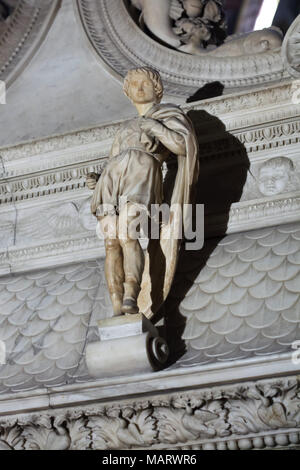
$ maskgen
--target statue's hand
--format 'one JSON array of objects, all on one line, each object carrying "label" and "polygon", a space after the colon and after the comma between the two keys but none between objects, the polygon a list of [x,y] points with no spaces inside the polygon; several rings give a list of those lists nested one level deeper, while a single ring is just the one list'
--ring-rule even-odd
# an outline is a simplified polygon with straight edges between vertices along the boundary
[{"label": "statue's hand", "polygon": [[157,127],[159,123],[155,120],[150,118],[143,118],[141,121],[140,125],[143,131],[144,130],[148,135],[152,136],[155,136]]},{"label": "statue's hand", "polygon": [[88,173],[86,179],[86,184],[87,186],[90,190],[94,190],[96,186],[98,180],[100,176],[99,174],[91,172],[92,173]]}]

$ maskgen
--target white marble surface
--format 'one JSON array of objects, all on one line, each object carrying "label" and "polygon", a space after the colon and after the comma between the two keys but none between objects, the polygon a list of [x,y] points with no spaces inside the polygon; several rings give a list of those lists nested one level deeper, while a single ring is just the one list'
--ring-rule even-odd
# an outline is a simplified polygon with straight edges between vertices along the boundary
[{"label": "white marble surface", "polygon": [[[178,335],[175,312],[173,317],[172,305],[177,305],[181,290],[189,287],[180,306],[180,315],[186,322],[183,335],[188,351],[172,368],[203,367],[207,364],[232,363],[252,358],[254,364],[269,355],[281,355],[292,351],[292,342],[299,340],[300,310],[299,276],[300,224],[291,224],[225,236],[215,247],[203,267],[203,259],[207,254],[206,250],[192,255],[193,259],[179,265],[178,273],[166,307],[170,320],[167,330],[167,341]],[[7,363],[0,367],[0,389],[2,393],[30,390],[51,385],[63,385],[90,380],[84,357],[87,344],[98,340],[97,321],[110,317],[112,313],[103,271],[103,261],[74,264],[0,277],[0,339],[6,343]],[[132,374],[128,369],[127,376]]]},{"label": "white marble surface", "polygon": [[44,42],[27,67],[7,91],[7,105],[1,105],[0,120],[0,146],[63,133],[68,131],[95,126],[101,123],[114,121],[134,114],[134,110],[128,99],[123,94],[121,84],[105,70],[88,45],[83,29],[76,16],[75,2],[71,0],[64,0],[52,26]]}]

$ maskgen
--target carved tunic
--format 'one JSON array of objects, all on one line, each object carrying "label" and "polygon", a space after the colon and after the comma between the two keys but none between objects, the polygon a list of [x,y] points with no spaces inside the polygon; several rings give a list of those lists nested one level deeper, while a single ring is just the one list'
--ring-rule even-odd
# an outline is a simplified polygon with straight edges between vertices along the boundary
[{"label": "carved tunic", "polygon": [[[93,213],[99,217],[109,214],[118,214],[123,202],[133,202],[139,205],[146,210],[150,215],[151,204],[161,204],[163,199],[162,184],[162,172],[161,165],[170,152],[161,144],[157,138],[151,136],[141,129],[140,123],[150,116],[151,110],[143,117],[139,117],[127,123],[117,132],[111,151],[108,163],[98,181],[94,192],[91,207]],[[182,147],[181,136],[169,129],[165,127],[164,130],[165,138],[172,139],[173,148],[178,143],[178,154]]]}]

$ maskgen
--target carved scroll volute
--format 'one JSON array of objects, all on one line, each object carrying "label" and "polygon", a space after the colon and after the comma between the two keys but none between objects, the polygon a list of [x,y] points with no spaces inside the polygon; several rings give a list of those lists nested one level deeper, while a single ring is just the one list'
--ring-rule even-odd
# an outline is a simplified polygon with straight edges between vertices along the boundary
[{"label": "carved scroll volute", "polygon": [[285,65],[290,75],[297,78],[300,77],[300,15],[299,14],[288,30],[285,37],[282,48],[282,54]]}]

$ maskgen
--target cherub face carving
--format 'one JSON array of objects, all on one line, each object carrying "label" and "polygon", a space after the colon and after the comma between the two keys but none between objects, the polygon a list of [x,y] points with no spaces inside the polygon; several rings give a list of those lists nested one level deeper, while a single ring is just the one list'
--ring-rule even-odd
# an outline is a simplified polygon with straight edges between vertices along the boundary
[{"label": "cherub face carving", "polygon": [[258,185],[259,189],[262,194],[267,196],[271,196],[279,194],[283,192],[287,189],[288,184],[290,180],[291,174],[294,169],[293,162],[289,158],[283,157],[277,157],[272,159],[267,162],[260,168],[258,180]]}]

